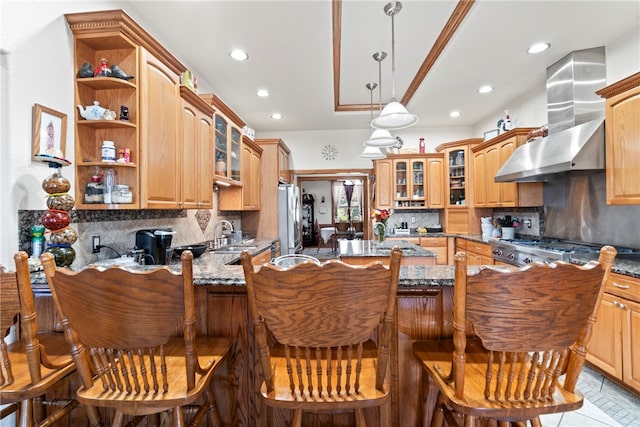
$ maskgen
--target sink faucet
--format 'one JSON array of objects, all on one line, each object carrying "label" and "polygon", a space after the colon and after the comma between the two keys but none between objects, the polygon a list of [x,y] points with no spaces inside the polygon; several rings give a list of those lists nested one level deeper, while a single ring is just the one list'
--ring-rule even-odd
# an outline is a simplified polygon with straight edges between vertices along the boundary
[{"label": "sink faucet", "polygon": [[[224,234],[224,230],[227,229],[231,234],[234,231],[232,223],[226,220],[219,220],[214,226],[213,235],[214,233],[214,246],[222,246],[224,240],[223,236]],[[220,237],[216,237],[218,233],[215,233],[220,225]]]}]

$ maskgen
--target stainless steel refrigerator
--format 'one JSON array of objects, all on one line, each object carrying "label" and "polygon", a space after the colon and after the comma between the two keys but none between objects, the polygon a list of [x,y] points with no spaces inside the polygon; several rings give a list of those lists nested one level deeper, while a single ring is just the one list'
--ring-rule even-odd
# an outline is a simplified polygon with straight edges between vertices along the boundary
[{"label": "stainless steel refrigerator", "polygon": [[301,220],[300,191],[297,186],[290,184],[280,184],[278,190],[278,214],[279,236],[282,255],[298,253],[302,253],[301,228]]}]

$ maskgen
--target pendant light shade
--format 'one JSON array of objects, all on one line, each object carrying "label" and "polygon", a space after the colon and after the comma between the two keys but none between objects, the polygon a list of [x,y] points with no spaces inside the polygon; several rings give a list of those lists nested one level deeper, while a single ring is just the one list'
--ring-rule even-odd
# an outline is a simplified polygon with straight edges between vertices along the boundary
[{"label": "pendant light shade", "polygon": [[374,127],[378,130],[393,130],[407,128],[417,123],[418,119],[416,115],[409,113],[405,107],[400,103],[396,101],[392,101],[386,105],[378,117],[373,120],[372,125]]},{"label": "pendant light shade", "polygon": [[387,158],[386,157],[386,155],[379,149],[381,148],[370,146],[365,146],[364,150],[363,151],[360,155],[361,158],[374,160]]},{"label": "pendant light shade", "polygon": [[390,103],[388,103],[377,118],[373,119],[371,124],[374,128],[381,129],[391,130],[407,128],[417,123],[418,119],[416,115],[409,113],[405,107],[401,103],[397,102],[395,94],[395,24],[394,17],[402,8],[402,2],[391,2],[384,6],[384,13],[391,17],[392,26],[392,98]]},{"label": "pendant light shade", "polygon": [[[363,143],[365,146],[378,147],[390,147],[396,144],[397,141],[395,139],[387,129],[375,129],[369,139]],[[381,51],[373,54],[373,59],[378,62],[379,74],[379,81],[378,85],[379,91],[379,107],[381,107],[381,63],[387,56],[386,52]],[[373,89],[375,88],[374,84],[368,84],[367,88],[371,90],[371,119],[370,123],[373,127]],[[369,85],[373,85],[370,89]]]}]

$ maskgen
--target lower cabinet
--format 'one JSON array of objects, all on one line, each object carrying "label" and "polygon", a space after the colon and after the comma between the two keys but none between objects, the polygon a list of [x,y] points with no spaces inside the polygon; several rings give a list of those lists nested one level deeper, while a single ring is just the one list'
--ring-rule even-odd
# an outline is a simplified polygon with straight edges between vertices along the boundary
[{"label": "lower cabinet", "polygon": [[494,265],[494,263],[491,246],[487,244],[465,239],[456,238],[456,252],[461,251],[466,252],[468,265]]},{"label": "lower cabinet", "polygon": [[614,273],[611,273],[594,328],[587,355],[587,360],[597,368],[627,387],[640,393],[640,328],[640,280]]},{"label": "lower cabinet", "polygon": [[448,265],[448,237],[420,237],[420,246],[435,253],[436,253],[436,265]]}]

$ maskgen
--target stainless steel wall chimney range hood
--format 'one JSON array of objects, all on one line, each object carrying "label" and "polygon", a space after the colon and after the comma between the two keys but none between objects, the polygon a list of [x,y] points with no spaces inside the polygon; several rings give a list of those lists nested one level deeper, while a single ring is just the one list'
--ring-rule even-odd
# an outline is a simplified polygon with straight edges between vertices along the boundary
[{"label": "stainless steel wall chimney range hood", "polygon": [[546,181],[551,175],[578,170],[601,170],[605,168],[604,145],[605,138],[604,125],[604,100],[594,92],[606,85],[605,47],[599,47],[572,52],[554,64],[547,68],[547,110],[549,130],[547,137],[535,140],[517,148],[495,176],[495,182],[525,182]]}]

